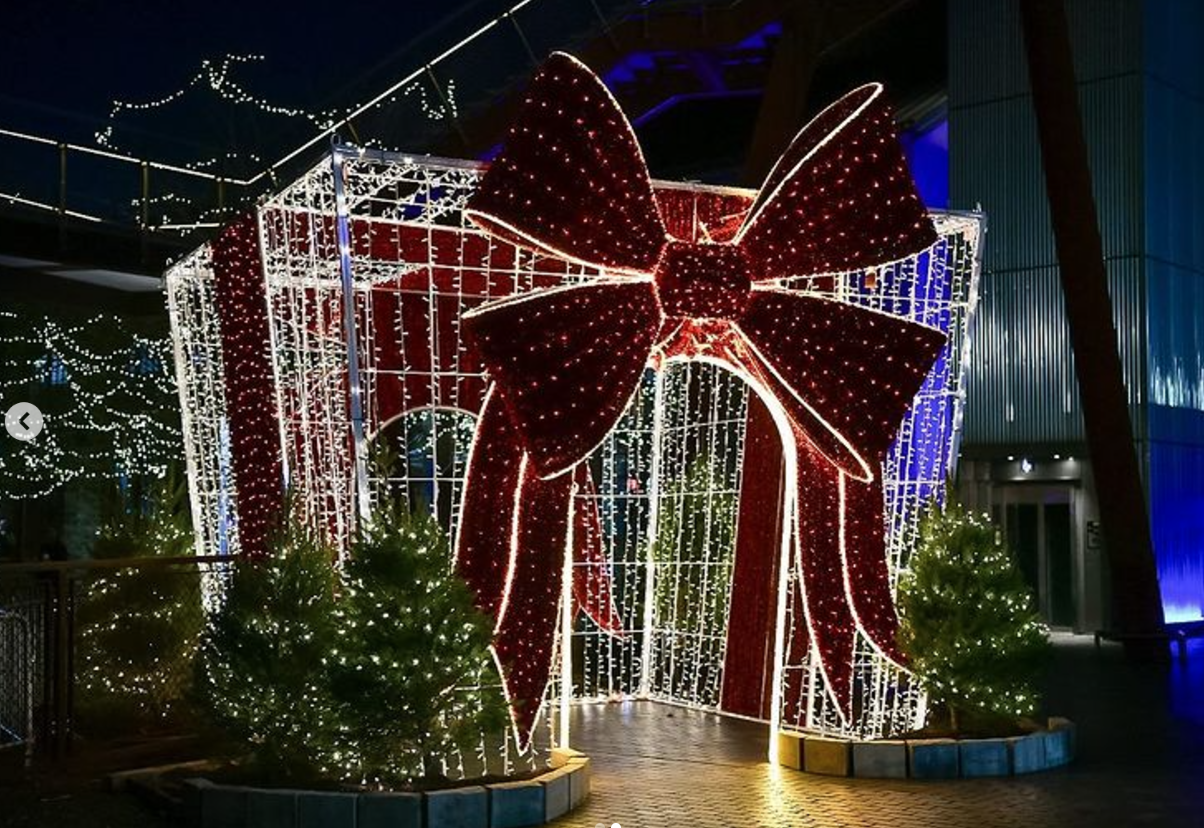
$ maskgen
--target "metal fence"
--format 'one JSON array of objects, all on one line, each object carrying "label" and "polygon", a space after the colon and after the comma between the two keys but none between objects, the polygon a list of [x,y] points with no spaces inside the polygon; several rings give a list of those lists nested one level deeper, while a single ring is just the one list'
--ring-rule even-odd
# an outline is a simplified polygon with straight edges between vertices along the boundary
[{"label": "metal fence", "polygon": [[94,742],[132,733],[148,735],[185,731],[193,726],[187,703],[193,655],[203,626],[205,602],[214,578],[230,564],[227,557],[180,557],[0,565],[0,746],[20,744],[61,760],[79,740]]},{"label": "metal fence", "polygon": [[26,766],[30,764],[34,742],[34,675],[33,640],[27,619],[18,614],[0,610],[0,665],[4,665],[0,673],[0,751],[24,747]]}]

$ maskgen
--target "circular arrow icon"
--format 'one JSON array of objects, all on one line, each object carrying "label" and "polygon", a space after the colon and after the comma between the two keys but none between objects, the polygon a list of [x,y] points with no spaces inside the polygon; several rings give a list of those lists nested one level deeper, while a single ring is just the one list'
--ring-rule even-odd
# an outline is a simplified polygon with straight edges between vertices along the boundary
[{"label": "circular arrow icon", "polygon": [[42,413],[34,404],[26,402],[18,402],[9,408],[5,416],[5,427],[9,435],[20,441],[33,441],[42,430],[44,422]]}]

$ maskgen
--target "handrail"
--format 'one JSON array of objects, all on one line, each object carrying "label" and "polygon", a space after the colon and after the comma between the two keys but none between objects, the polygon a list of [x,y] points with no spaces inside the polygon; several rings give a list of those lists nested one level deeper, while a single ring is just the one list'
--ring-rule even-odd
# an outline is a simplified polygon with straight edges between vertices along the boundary
[{"label": "handrail", "polygon": [[[12,623],[22,634],[21,642],[23,651],[24,683],[24,719],[23,723],[25,732],[19,735],[19,739],[24,749],[24,762],[26,769],[32,765],[35,736],[34,727],[34,691],[33,670],[29,667],[32,662],[33,639],[28,619],[16,613],[7,611],[0,607],[0,622]],[[0,722],[1,729],[4,722]]]},{"label": "handrail", "polygon": [[179,166],[123,154],[88,146],[58,141],[27,133],[0,127],[0,136],[4,136],[111,159],[137,166],[146,165],[152,168],[194,177],[214,182],[244,186],[250,185],[254,179],[247,180],[227,177]]},{"label": "handrail", "polygon": [[106,559],[85,559],[62,561],[39,561],[0,563],[0,575],[24,573],[106,570],[125,568],[153,568],[179,565],[229,563],[239,559],[228,555],[210,555],[206,556],[142,557]]},{"label": "handrail", "polygon": [[[147,220],[150,203],[147,172],[156,170],[214,183],[218,192],[216,208],[220,213],[226,209],[223,192],[226,187],[238,188],[240,199],[255,195],[251,188],[275,181],[276,172],[303,153],[333,136],[341,129],[433,70],[438,65],[507,20],[514,21],[513,15],[537,0],[519,0],[506,10],[453,44],[353,110],[329,122],[316,134],[253,175],[243,178],[226,176],[94,147],[59,141],[0,126],[0,136],[56,148],[61,153],[59,203],[38,200],[19,193],[0,192],[0,200],[55,213],[61,217],[117,225],[126,225],[119,217],[106,218],[96,214],[66,208],[66,153],[82,153],[142,168],[141,218],[134,221],[144,231],[186,231],[212,228],[221,225],[208,215],[195,222],[166,222],[155,224]],[[618,3],[604,13],[596,0],[587,0],[608,33],[614,21],[620,22],[637,12],[645,16],[665,11],[673,12],[687,6],[713,7],[721,10],[740,5],[746,0],[659,0],[654,4],[638,4],[631,0]]]}]

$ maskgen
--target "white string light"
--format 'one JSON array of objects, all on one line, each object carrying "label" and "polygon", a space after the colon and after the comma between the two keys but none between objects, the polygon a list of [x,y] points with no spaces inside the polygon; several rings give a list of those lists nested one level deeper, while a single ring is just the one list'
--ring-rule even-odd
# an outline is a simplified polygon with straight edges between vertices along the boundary
[{"label": "white string light", "polygon": [[[21,327],[30,332],[0,334],[0,401],[5,406],[52,391],[58,399],[54,408],[44,406],[44,427],[35,440],[25,442],[11,441],[10,450],[0,455],[0,490],[15,499],[40,498],[75,480],[115,479],[135,475],[163,476],[169,463],[179,457],[181,434],[176,422],[177,388],[168,362],[169,341],[129,333],[118,318],[101,314],[77,325],[46,318],[32,321],[8,312],[0,312],[0,320],[10,331]],[[100,352],[83,343],[95,331],[112,332],[117,343],[110,351]]]},{"label": "white string light", "polygon": [[[114,137],[117,117],[126,112],[146,112],[161,109],[181,99],[193,89],[204,88],[233,104],[250,106],[265,114],[306,119],[322,130],[329,126],[329,117],[303,109],[275,104],[248,91],[232,77],[232,69],[237,66],[265,61],[264,55],[248,54],[229,54],[218,60],[203,59],[199,68],[185,85],[178,90],[156,99],[140,102],[113,100],[104,127],[94,135],[99,146],[118,150]],[[190,169],[199,169],[205,166],[212,166],[218,158],[186,165]],[[226,153],[228,159],[236,154]]]}]

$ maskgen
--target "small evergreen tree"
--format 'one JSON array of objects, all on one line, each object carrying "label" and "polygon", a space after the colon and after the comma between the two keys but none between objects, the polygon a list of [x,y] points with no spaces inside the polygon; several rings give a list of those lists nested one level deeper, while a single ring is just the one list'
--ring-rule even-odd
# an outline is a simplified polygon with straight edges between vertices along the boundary
[{"label": "small evergreen tree", "polygon": [[1017,719],[1034,713],[1040,700],[1035,686],[1048,656],[1047,631],[1032,607],[1031,591],[996,529],[986,519],[968,513],[951,500],[946,508],[932,507],[921,522],[920,541],[899,584],[901,621],[900,642],[912,668],[936,709],[943,709],[955,734],[971,719],[983,722]]},{"label": "small evergreen tree", "polygon": [[331,661],[332,686],[342,726],[340,745],[344,777],[369,785],[400,784],[419,776],[439,777],[440,759],[467,739],[478,744],[482,733],[501,733],[509,719],[488,650],[492,626],[475,605],[467,584],[451,570],[448,540],[434,520],[425,515],[408,515],[394,505],[380,509],[354,546],[344,568],[343,594],[336,610],[336,648]]},{"label": "small evergreen tree", "polygon": [[325,666],[332,642],[337,577],[331,549],[308,527],[295,520],[287,523],[273,540],[266,560],[242,559],[234,565],[219,606],[210,614],[199,648],[195,679],[197,700],[213,722],[231,738],[252,748],[252,768],[266,780],[300,782],[329,776],[339,727],[334,713]]},{"label": "small evergreen tree", "polygon": [[[78,603],[76,721],[90,734],[99,734],[114,730],[159,724],[181,710],[191,679],[192,662],[202,624],[199,577],[194,567],[183,568],[163,565],[98,570],[86,583]],[[186,481],[173,465],[165,478],[154,485],[145,501],[119,492],[113,501],[112,513],[97,535],[92,555],[99,560],[185,557],[192,552],[193,539]]]}]

